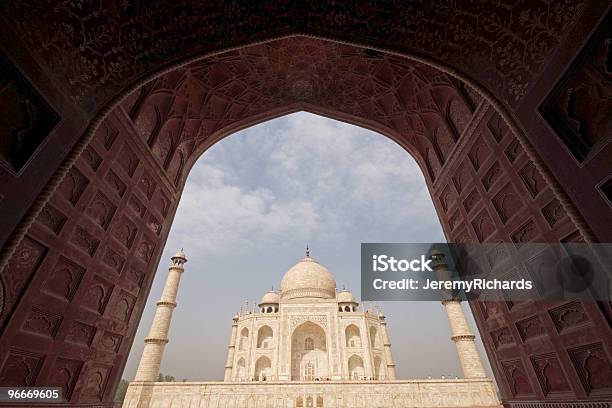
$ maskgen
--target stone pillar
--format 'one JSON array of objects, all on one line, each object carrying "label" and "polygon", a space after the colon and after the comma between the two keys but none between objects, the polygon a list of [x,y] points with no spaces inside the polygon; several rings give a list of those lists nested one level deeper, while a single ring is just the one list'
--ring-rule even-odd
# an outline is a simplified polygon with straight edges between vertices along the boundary
[{"label": "stone pillar", "polygon": [[239,316],[237,315],[233,317],[233,320],[230,339],[228,349],[228,353],[226,362],[225,367],[224,381],[229,382],[227,381],[232,381],[232,373],[234,357],[235,352],[236,342],[238,323]]},{"label": "stone pillar", "polygon": [[387,329],[387,324],[385,320],[385,316],[381,315],[379,316],[380,320],[380,324],[386,363],[386,380],[395,380],[396,378],[395,365],[392,357],[391,350],[391,345]]},{"label": "stone pillar", "polygon": [[[445,292],[442,303],[448,316],[451,329],[451,339],[454,341],[465,378],[486,378],[486,374],[479,355],[475,345],[475,337],[470,330],[461,305],[461,300],[455,298],[451,292]],[[435,249],[431,253],[434,267],[439,279],[444,280],[449,279],[450,275],[442,252]]]},{"label": "stone pillar", "polygon": [[161,298],[157,303],[157,307],[154,319],[149,334],[145,339],[145,346],[134,381],[156,381],[158,375],[164,349],[169,340],[168,333],[173,311],[177,304],[176,297],[181,275],[184,270],[183,264],[187,262],[185,255],[181,250],[171,258],[172,262],[163,292]]}]

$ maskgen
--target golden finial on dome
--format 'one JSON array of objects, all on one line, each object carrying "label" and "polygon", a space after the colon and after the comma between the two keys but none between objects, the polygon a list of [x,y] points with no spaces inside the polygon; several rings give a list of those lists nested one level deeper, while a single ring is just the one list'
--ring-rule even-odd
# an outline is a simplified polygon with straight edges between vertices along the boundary
[{"label": "golden finial on dome", "polygon": [[306,257],[310,257],[310,252],[308,244],[306,246]]}]

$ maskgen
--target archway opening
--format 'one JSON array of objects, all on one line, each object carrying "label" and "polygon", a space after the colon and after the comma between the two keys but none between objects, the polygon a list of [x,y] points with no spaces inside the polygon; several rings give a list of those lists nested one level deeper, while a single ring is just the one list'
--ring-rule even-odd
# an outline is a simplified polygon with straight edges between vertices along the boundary
[{"label": "archway opening", "polygon": [[382,360],[379,355],[374,358],[374,378],[377,380],[384,380],[386,376],[385,377],[384,370]]},{"label": "archway opening", "polygon": [[307,321],[301,324],[293,330],[291,337],[291,380],[296,381],[311,381],[328,377],[330,371],[328,357],[326,332],[322,327],[312,322]]},{"label": "archway opening", "polygon": [[265,381],[270,379],[272,375],[272,370],[271,361],[267,356],[262,356],[257,359],[255,366],[255,372],[254,378],[259,381]]},{"label": "archway opening", "polygon": [[[168,251],[187,240],[191,247],[185,282],[181,287],[181,306],[173,318],[173,339],[166,349],[166,360],[181,362],[186,328],[194,343],[206,342],[211,346],[195,351],[198,360],[211,361],[210,370],[192,370],[186,376],[191,379],[217,378],[227,344],[227,335],[222,331],[227,325],[227,314],[215,313],[207,317],[206,328],[218,327],[222,334],[216,337],[211,330],[198,332],[189,319],[192,310],[215,308],[221,312],[224,305],[235,312],[251,313],[262,293],[277,285],[282,272],[301,254],[292,255],[308,241],[318,259],[337,260],[332,272],[341,274],[338,282],[356,288],[359,242],[386,239],[403,242],[413,236],[434,242],[444,239],[420,169],[401,147],[376,133],[308,113],[296,113],[255,126],[221,141],[211,149],[193,169],[167,245]],[[410,304],[410,317],[400,311],[398,305],[383,305],[383,310],[392,323],[390,329],[392,340],[414,344],[406,350],[422,350],[407,354],[397,351],[400,378],[416,378],[461,376],[455,348],[448,338],[448,323],[439,304],[419,305]],[[147,314],[136,342],[130,366],[134,367],[140,356],[140,337],[146,335],[147,323],[167,272],[162,262]],[[419,316],[431,316],[429,323],[436,325],[439,336],[424,342],[423,331],[408,332],[407,327],[421,327],[426,324]],[[192,267],[207,271],[237,270],[237,276],[190,273]],[[367,325],[352,341],[365,347],[370,341]],[[392,213],[404,207],[406,202],[412,203],[400,224]],[[258,330],[266,324],[261,323],[247,329],[255,337],[253,347],[257,346]],[[368,309],[375,314],[378,309],[373,303],[354,308],[358,313]],[[350,347],[351,326],[341,342]],[[239,182],[256,174],[259,183]],[[266,294],[265,305],[279,301]],[[434,360],[422,361],[422,355],[434,355]],[[236,350],[249,354],[249,349],[240,349],[238,338]],[[362,225],[357,229],[345,229],[349,224]],[[270,355],[274,367],[282,362]],[[336,148],[347,158],[341,160],[337,157]],[[258,203],[249,209],[241,203]],[[177,372],[172,365],[162,371]],[[341,293],[343,305],[350,300]],[[190,367],[191,356],[182,366]],[[376,353],[383,353],[382,347],[376,347]],[[279,190],[274,184],[288,187]],[[286,220],[280,227],[277,220]],[[252,146],[260,146],[256,153]]]},{"label": "archway opening", "polygon": [[261,326],[258,331],[257,348],[267,349],[272,347],[273,335],[273,331],[271,327],[267,325]]},{"label": "archway opening", "polygon": [[348,360],[348,364],[349,378],[353,380],[360,380],[364,378],[365,374],[363,360],[360,356],[356,355],[352,355]]},{"label": "archway opening", "polygon": [[[573,215],[566,212],[567,203],[552,190],[537,159],[508,127],[505,119],[466,84],[436,69],[394,56],[350,46],[337,46],[338,61],[312,54],[309,60],[325,60],[330,66],[342,68],[318,83],[316,64],[291,65],[291,59],[304,61],[315,40],[301,39],[295,44],[279,43],[263,46],[255,53],[239,51],[192,64],[184,71],[177,70],[137,90],[103,121],[92,142],[74,155],[78,158],[34,225],[14,253],[33,253],[33,262],[24,273],[38,271],[28,294],[58,305],[78,299],[70,308],[73,317],[81,307],[98,314],[81,323],[97,331],[99,315],[125,322],[108,335],[126,348],[133,336],[155,269],[190,167],[201,153],[232,131],[284,113],[300,110],[316,112],[375,129],[393,138],[414,156],[422,168],[449,241],[496,241],[521,243],[542,239],[570,242],[582,239]],[[496,374],[509,398],[521,397],[507,378],[528,378],[532,390],[540,389],[536,375],[527,375],[531,362],[526,351],[519,361],[504,365],[497,343],[490,339],[487,320],[510,316],[513,305],[478,305],[473,305],[480,329],[484,332],[489,354],[494,358]],[[243,67],[250,58],[269,58],[271,54],[290,58],[267,66],[278,86],[258,88],[253,84],[272,83],[258,78],[257,70],[241,69],[233,84],[215,74],[215,64],[221,61],[234,69]],[[80,386],[74,401],[107,401],[113,386],[96,393]],[[102,378],[104,384],[116,384],[119,374],[103,366],[98,367],[81,382]],[[52,276],[67,265],[76,285],[63,291]],[[46,347],[61,350],[65,336],[46,336]],[[125,350],[108,350],[116,367],[125,363]],[[559,357],[571,344],[561,340],[549,343]],[[65,360],[50,361],[44,375],[52,376]],[[8,326],[6,338],[16,338],[23,321]],[[30,305],[24,303],[15,315],[25,321]],[[586,348],[604,361],[610,361],[596,346]],[[576,371],[567,359],[557,360],[567,371]],[[7,362],[15,357],[14,349],[4,348]],[[285,66],[292,66],[292,75],[277,75]],[[534,307],[526,315],[550,314]],[[7,309],[17,307],[17,298],[7,300]],[[525,351],[521,339],[516,338],[513,346]],[[106,279],[114,271],[124,280]],[[77,322],[65,318],[66,331]],[[243,89],[258,89],[254,94]],[[508,377],[508,369],[517,375]],[[188,89],[201,89],[195,94]]]},{"label": "archway opening", "polygon": [[360,330],[355,324],[351,324],[346,327],[345,332],[346,346],[352,348],[361,348],[361,341]]}]

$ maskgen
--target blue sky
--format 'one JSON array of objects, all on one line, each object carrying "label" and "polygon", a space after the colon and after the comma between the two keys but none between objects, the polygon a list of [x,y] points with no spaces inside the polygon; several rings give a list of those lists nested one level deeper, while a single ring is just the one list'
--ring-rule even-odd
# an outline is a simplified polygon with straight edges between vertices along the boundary
[{"label": "blue sky", "polygon": [[[445,242],[444,236],[422,174],[414,159],[396,143],[378,133],[308,113],[300,112],[269,121],[231,135],[208,150],[194,166],[188,179],[124,373],[124,378],[133,379],[154,312],[155,303],[160,297],[166,277],[169,257],[183,247],[189,259],[182,279],[161,371],[177,378],[195,380],[222,380],[232,317],[245,301],[257,301],[273,286],[277,288],[284,273],[303,256],[306,244],[311,247],[311,255],[334,273],[339,288],[345,287],[360,296],[360,242]],[[419,378],[462,375],[444,310],[438,302],[380,302],[385,313],[399,378]],[[468,306],[463,305],[475,333],[476,329]],[[486,360],[484,349],[478,340],[481,356]]]}]

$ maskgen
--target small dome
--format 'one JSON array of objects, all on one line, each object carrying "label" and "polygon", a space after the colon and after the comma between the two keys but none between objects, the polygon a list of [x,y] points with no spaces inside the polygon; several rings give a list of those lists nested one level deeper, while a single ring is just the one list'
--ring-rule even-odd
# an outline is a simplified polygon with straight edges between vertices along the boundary
[{"label": "small dome", "polygon": [[183,251],[183,249],[182,249],[176,253],[172,258],[181,258],[187,260],[186,255]]},{"label": "small dome", "polygon": [[304,298],[316,298],[333,299],[335,296],[336,282],[332,274],[315,260],[308,255],[297,263],[286,272],[281,281],[281,296],[283,299]]},{"label": "small dome", "polygon": [[350,291],[346,290],[342,290],[337,293],[337,301],[340,303],[357,303],[353,295]]},{"label": "small dome", "polygon": [[278,293],[273,291],[269,291],[263,296],[260,302],[260,305],[265,304],[278,304],[279,302],[279,295]]}]

